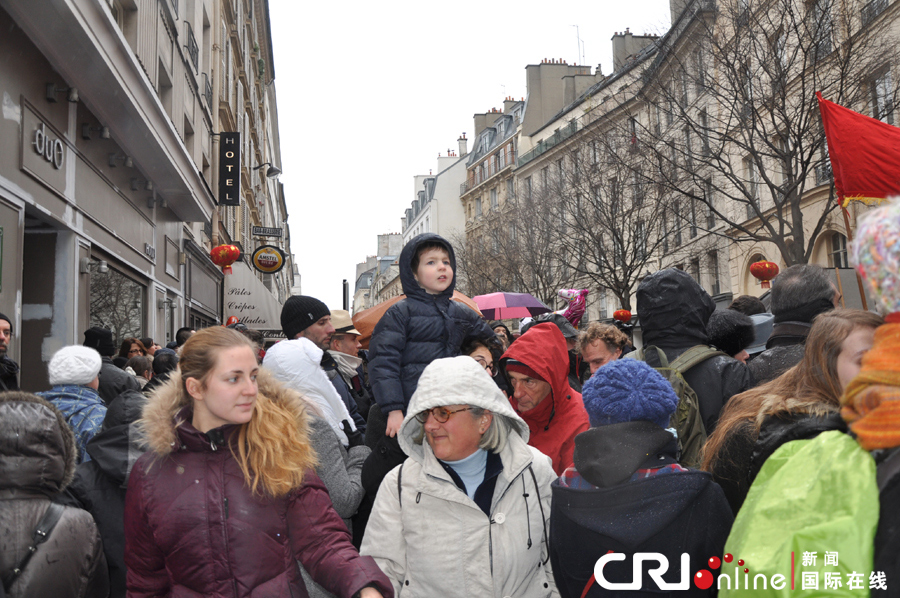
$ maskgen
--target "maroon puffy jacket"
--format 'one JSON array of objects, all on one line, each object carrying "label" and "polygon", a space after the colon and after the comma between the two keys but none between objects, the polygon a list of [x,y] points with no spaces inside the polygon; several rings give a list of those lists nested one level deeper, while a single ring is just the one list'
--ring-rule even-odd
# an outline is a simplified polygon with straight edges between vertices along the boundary
[{"label": "maroon puffy jacket", "polygon": [[[253,495],[246,484],[242,472],[227,443],[237,426],[223,426],[203,435],[187,421],[176,427],[164,407],[148,420],[148,412],[159,397],[154,394],[143,416],[151,446],[157,448],[138,459],[129,477],[125,513],[127,584],[129,597],[308,597],[295,559],[299,560],[319,584],[338,596],[348,598],[369,584],[379,589],[385,597],[393,596],[392,586],[371,557],[361,557],[351,543],[351,538],[343,521],[334,510],[326,488],[310,468],[301,486],[280,499]],[[175,445],[170,452],[160,457],[159,444],[174,431]],[[181,377],[177,377],[158,393],[177,392]],[[266,389],[265,375],[260,378],[260,393]],[[169,417],[169,430],[161,425]]]}]

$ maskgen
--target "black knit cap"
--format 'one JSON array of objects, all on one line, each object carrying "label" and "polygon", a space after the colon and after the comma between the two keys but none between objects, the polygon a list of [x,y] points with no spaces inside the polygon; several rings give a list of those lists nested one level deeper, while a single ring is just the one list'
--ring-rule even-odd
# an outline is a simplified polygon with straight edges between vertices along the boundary
[{"label": "black knit cap", "polygon": [[89,347],[95,349],[101,356],[108,357],[113,356],[117,351],[113,341],[112,331],[101,327],[93,327],[84,332],[85,339],[83,346]]},{"label": "black knit cap", "polygon": [[6,321],[10,324],[10,328],[12,328],[12,322],[9,317],[2,313],[0,313],[0,320],[4,320]]},{"label": "black knit cap", "polygon": [[324,302],[310,296],[299,295],[288,298],[283,307],[281,314],[281,323],[284,334],[289,339],[293,339],[301,332],[323,317],[332,314]]}]

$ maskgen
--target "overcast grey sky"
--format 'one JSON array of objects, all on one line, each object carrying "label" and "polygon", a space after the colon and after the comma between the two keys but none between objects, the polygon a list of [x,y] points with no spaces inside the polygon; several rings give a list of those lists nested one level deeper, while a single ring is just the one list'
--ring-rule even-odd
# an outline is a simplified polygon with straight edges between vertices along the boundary
[{"label": "overcast grey sky", "polygon": [[[356,0],[329,2],[269,0],[274,48],[274,68],[279,112],[283,176],[294,253],[302,278],[302,293],[320,298],[333,309],[341,307],[341,280],[348,279],[352,301],[356,263],[375,253],[377,234],[400,231],[400,218],[414,197],[413,176],[436,168],[436,155],[457,148],[457,139],[463,131],[472,142],[472,114],[502,107],[504,96],[525,97],[525,66],[551,58],[611,70],[611,36],[627,27],[635,34],[663,34],[669,25],[669,0],[534,1],[379,2]],[[579,52],[576,24],[583,49]]]}]

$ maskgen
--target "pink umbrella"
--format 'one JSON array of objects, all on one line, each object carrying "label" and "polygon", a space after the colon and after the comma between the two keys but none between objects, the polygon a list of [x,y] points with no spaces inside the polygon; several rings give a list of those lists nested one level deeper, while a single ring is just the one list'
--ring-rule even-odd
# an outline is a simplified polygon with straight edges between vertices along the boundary
[{"label": "pink umbrella", "polygon": [[517,293],[497,292],[484,295],[476,296],[472,298],[485,318],[491,320],[497,320],[529,317],[552,311],[549,307],[528,293]]}]

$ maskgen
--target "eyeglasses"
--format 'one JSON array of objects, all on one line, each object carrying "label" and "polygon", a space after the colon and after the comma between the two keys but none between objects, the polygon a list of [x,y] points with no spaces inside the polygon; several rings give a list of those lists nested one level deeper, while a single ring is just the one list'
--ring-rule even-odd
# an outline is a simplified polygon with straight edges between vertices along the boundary
[{"label": "eyeglasses", "polygon": [[496,374],[495,364],[489,363],[482,357],[479,356],[472,358],[480,365],[492,376]]},{"label": "eyeglasses", "polygon": [[437,422],[442,424],[447,422],[453,414],[464,411],[468,411],[474,409],[471,407],[465,407],[452,411],[444,407],[437,407],[418,413],[415,417],[420,423],[424,424],[428,421],[428,416],[432,415]]},{"label": "eyeglasses", "polygon": [[131,349],[128,353],[129,355],[136,354],[140,354],[142,350],[138,349]]}]

